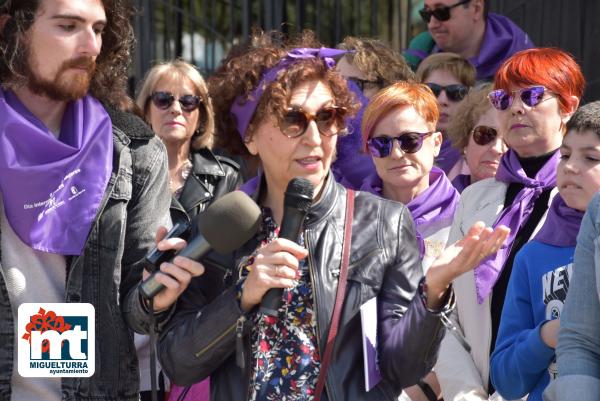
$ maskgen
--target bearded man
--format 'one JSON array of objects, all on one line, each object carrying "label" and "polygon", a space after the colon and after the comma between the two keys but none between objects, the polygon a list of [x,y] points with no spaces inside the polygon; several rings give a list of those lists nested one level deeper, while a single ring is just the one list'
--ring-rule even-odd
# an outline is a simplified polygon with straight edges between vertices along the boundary
[{"label": "bearded man", "polygon": [[[132,104],[125,91],[126,74],[133,37],[130,21],[133,7],[125,0],[0,0],[0,277],[0,400],[138,400],[139,375],[131,327],[143,332],[148,329],[148,312],[137,290],[143,271],[141,260],[164,234],[170,200],[164,146],[136,116],[120,111]],[[92,377],[24,378],[18,372],[17,310],[23,303],[90,303],[95,309],[95,372]],[[201,265],[183,257],[161,267],[172,276],[159,274],[157,279],[168,287],[155,298],[158,325],[168,317],[168,308],[187,285],[191,277],[202,273]],[[184,240],[160,240],[159,249],[179,249],[185,245]]]}]

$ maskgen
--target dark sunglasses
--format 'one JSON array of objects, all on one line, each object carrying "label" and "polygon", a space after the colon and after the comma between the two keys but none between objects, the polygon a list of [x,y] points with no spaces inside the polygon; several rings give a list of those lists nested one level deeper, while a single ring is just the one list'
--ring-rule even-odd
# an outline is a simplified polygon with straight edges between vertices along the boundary
[{"label": "dark sunglasses", "polygon": [[502,111],[508,109],[512,104],[516,93],[518,92],[523,103],[524,104],[530,107],[534,107],[543,101],[543,97],[546,90],[543,86],[534,86],[509,92],[502,89],[498,89],[493,91],[488,94],[488,98],[494,108]]},{"label": "dark sunglasses", "polygon": [[473,138],[474,142],[478,145],[483,146],[487,145],[496,140],[498,134],[497,130],[491,127],[480,125],[482,126],[476,126],[472,131]]},{"label": "dark sunglasses", "polygon": [[[172,93],[168,92],[159,91],[157,92],[153,92],[150,97],[154,105],[161,110],[165,110],[171,107],[175,101],[175,97]],[[182,110],[187,112],[191,112],[198,108],[202,102],[202,100],[199,96],[193,95],[184,95],[177,99],[180,104]]]},{"label": "dark sunglasses", "polygon": [[461,84],[455,84],[451,85],[443,86],[433,83],[425,83],[432,91],[436,97],[439,97],[442,91],[445,91],[447,96],[450,101],[454,102],[458,102],[464,99],[468,93],[470,89],[466,86]]},{"label": "dark sunglasses", "polygon": [[370,152],[373,157],[381,158],[389,156],[392,152],[394,140],[398,142],[400,149],[405,153],[417,153],[421,148],[425,137],[434,133],[432,132],[421,133],[415,132],[407,132],[395,137],[383,136],[371,138],[367,140],[367,146]]},{"label": "dark sunglasses", "polygon": [[380,89],[382,88],[384,83],[383,79],[380,78],[376,80],[367,80],[355,77],[348,77],[347,80],[355,83],[361,91],[362,92],[366,91],[364,90],[373,88]]},{"label": "dark sunglasses", "polygon": [[290,138],[298,137],[304,134],[308,127],[310,121],[314,121],[320,134],[324,136],[334,136],[341,132],[345,127],[344,118],[346,114],[346,109],[341,107],[332,106],[328,106],[322,108],[313,114],[306,112],[302,108],[296,107],[287,110],[284,114],[280,122],[280,128],[283,134]]},{"label": "dark sunglasses", "polygon": [[450,20],[450,13],[453,8],[466,4],[470,2],[470,0],[463,0],[453,5],[438,7],[432,10],[425,8],[418,11],[423,21],[428,24],[430,22],[432,15],[435,19],[441,22]]}]

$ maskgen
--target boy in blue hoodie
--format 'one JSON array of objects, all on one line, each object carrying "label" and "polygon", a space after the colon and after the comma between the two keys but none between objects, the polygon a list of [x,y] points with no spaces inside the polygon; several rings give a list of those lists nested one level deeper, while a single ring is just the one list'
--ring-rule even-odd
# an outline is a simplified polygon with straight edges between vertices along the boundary
[{"label": "boy in blue hoodie", "polygon": [[541,401],[543,391],[556,375],[555,349],[560,325],[560,314],[568,289],[573,266],[573,259],[577,235],[583,214],[594,194],[600,190],[600,102],[594,102],[580,108],[567,123],[567,131],[560,149],[561,157],[557,172],[557,188],[559,193],[554,197],[545,222],[539,232],[517,253],[503,309],[496,346],[491,358],[491,378],[493,386],[505,399],[517,399],[529,394],[528,401]]}]

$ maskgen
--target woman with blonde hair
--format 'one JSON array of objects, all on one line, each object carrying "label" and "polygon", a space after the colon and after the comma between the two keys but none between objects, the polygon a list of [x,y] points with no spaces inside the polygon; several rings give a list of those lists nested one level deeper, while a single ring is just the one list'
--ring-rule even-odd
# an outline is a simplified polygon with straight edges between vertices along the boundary
[{"label": "woman with blonde hair", "polygon": [[242,180],[238,173],[239,167],[234,161],[214,154],[211,150],[215,128],[213,107],[204,79],[194,66],[181,59],[156,65],[147,73],[136,100],[137,105],[142,109],[144,117],[166,146],[168,155],[171,191],[180,205],[180,209],[192,218],[202,211],[215,199],[237,188]]},{"label": "woman with blonde hair", "polygon": [[[171,210],[173,222],[189,222],[216,199],[225,194],[236,189],[241,183],[238,165],[230,159],[213,154],[211,150],[215,128],[213,107],[204,79],[194,66],[182,60],[177,60],[158,64],[149,70],[140,88],[136,103],[143,112],[143,117],[166,146],[169,166],[170,188],[173,196]],[[136,345],[142,378],[142,400],[149,396],[148,387],[143,385],[149,376],[147,337],[136,336]],[[208,399],[208,380],[193,388],[192,393],[200,395],[194,399],[199,401]]]}]

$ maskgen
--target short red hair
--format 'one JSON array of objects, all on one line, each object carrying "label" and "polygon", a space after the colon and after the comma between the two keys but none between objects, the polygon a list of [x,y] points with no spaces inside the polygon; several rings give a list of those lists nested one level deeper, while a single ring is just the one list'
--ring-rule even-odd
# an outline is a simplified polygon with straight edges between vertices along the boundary
[{"label": "short red hair", "polygon": [[508,91],[515,86],[523,87],[535,85],[542,85],[556,94],[562,112],[569,112],[571,107],[568,98],[575,95],[581,101],[585,86],[585,79],[578,64],[573,57],[568,53],[556,48],[533,48],[516,53],[504,62],[495,75],[494,88]]},{"label": "short red hair", "polygon": [[393,110],[399,107],[406,106],[412,106],[428,125],[430,130],[435,130],[439,117],[439,111],[436,97],[428,86],[420,83],[405,81],[401,81],[387,87],[376,94],[371,100],[365,110],[363,116],[361,129],[363,141],[363,149],[367,150],[367,141],[371,136],[374,129],[381,119]]}]

